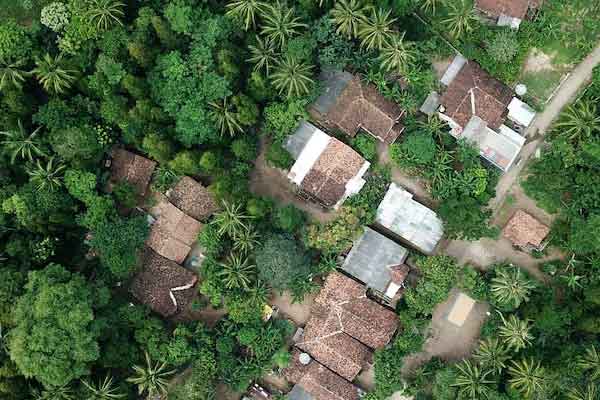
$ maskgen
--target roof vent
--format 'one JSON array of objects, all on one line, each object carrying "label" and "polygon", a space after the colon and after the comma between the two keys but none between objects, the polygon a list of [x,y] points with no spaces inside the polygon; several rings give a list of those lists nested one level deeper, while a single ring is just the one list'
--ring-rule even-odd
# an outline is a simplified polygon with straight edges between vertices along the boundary
[{"label": "roof vent", "polygon": [[306,365],[308,365],[311,361],[311,356],[307,353],[301,353],[299,356],[299,360],[301,364]]},{"label": "roof vent", "polygon": [[517,84],[515,87],[515,91],[518,96],[522,96],[526,94],[528,90],[526,85],[524,84]]}]

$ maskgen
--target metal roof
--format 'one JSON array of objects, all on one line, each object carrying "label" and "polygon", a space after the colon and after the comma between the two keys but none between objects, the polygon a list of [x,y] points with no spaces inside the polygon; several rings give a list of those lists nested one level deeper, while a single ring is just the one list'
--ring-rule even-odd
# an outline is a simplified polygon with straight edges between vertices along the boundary
[{"label": "metal roof", "polygon": [[391,275],[390,268],[404,263],[408,255],[408,250],[402,246],[366,226],[363,234],[355,243],[341,268],[361,281],[367,286],[381,292],[385,292],[391,280]]},{"label": "metal roof", "polygon": [[323,92],[312,105],[315,110],[322,114],[327,114],[332,106],[336,104],[337,99],[347,86],[354,76],[348,72],[340,71],[325,71],[320,74],[319,79],[322,83],[323,87]]}]

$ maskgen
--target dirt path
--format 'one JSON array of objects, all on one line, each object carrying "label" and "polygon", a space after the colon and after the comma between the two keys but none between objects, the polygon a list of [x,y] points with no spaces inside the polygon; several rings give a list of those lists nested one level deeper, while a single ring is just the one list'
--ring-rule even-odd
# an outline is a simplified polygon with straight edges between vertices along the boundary
[{"label": "dirt path", "polygon": [[266,160],[266,146],[264,138],[261,138],[260,149],[260,153],[255,162],[255,167],[251,173],[250,188],[254,194],[271,198],[275,200],[282,205],[292,204],[298,208],[306,212],[314,219],[320,222],[328,222],[336,218],[336,213],[332,211],[325,211],[320,207],[312,203],[302,200],[297,196],[293,186],[287,178],[285,171],[269,166]]},{"label": "dirt path", "polygon": [[[559,115],[563,109],[569,105],[576,97],[579,92],[590,81],[594,67],[600,65],[600,43],[571,73],[568,79],[565,80],[560,88],[553,98],[546,106],[543,112],[539,113],[525,135],[526,137],[533,138],[544,135]],[[502,204],[508,192],[518,178],[530,158],[535,152],[538,147],[543,141],[540,137],[523,147],[517,162],[510,170],[501,177],[496,190],[496,196],[490,203],[491,208],[495,210]]]}]

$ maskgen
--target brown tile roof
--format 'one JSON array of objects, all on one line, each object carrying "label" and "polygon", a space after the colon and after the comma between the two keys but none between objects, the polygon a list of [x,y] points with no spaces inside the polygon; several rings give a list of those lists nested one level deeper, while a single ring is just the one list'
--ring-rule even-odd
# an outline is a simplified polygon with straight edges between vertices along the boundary
[{"label": "brown tile roof", "polygon": [[469,61],[463,67],[442,96],[440,102],[445,108],[445,114],[449,116],[463,128],[467,125],[472,116],[476,115],[486,122],[491,129],[498,129],[504,121],[508,112],[507,108],[513,96],[512,90],[503,83],[492,77],[475,62]]},{"label": "brown tile roof", "polygon": [[353,138],[361,128],[382,141],[388,143],[393,143],[404,129],[398,122],[404,111],[395,103],[384,98],[374,86],[362,83],[359,77],[355,77],[349,81],[347,86],[338,97],[335,103],[324,117],[328,123],[338,128]]},{"label": "brown tile roof", "polygon": [[218,209],[218,205],[209,190],[196,181],[189,177],[185,176],[179,180],[175,186],[168,194],[169,200],[177,207],[185,213],[198,220],[204,220],[211,216]]},{"label": "brown tile roof", "polygon": [[134,278],[130,289],[131,293],[142,303],[148,306],[154,311],[165,317],[169,317],[179,312],[187,309],[190,305],[195,294],[195,289],[192,287],[197,283],[198,278],[194,273],[159,255],[147,248],[143,253],[141,259],[142,271],[137,274]]},{"label": "brown tile roof", "polygon": [[169,259],[178,263],[183,263],[202,228],[202,224],[193,218],[185,214],[171,203],[162,194],[155,194],[155,198],[157,202],[149,211],[156,220],[152,226],[146,244],[159,254]]},{"label": "brown tile roof", "polygon": [[[497,17],[504,15],[523,20],[525,17],[530,6],[530,0],[475,0],[475,6],[476,8],[492,16]],[[535,2],[533,6],[537,5]]]},{"label": "brown tile roof", "polygon": [[284,370],[284,376],[292,383],[300,385],[304,390],[312,395],[315,400],[359,400],[359,392],[357,387],[325,367],[321,364],[313,360],[308,365],[304,365],[299,362],[299,357],[300,353],[297,349],[292,352],[292,360],[290,366]]},{"label": "brown tile roof", "polygon": [[366,160],[351,148],[335,138],[331,138],[330,142],[310,170],[301,183],[301,189],[318,199],[325,205],[329,207],[333,206],[342,198],[346,191],[346,184],[357,175]]},{"label": "brown tile roof", "polygon": [[397,328],[397,318],[394,312],[366,298],[366,288],[353,280],[339,273],[335,272],[329,275],[321,291],[315,300],[311,317],[306,326],[302,339],[297,345],[301,349],[309,353],[319,362],[346,379],[353,380],[363,367],[369,363],[372,355],[370,348],[376,349],[385,346],[391,339]]},{"label": "brown tile roof", "polygon": [[[112,184],[124,181],[132,185],[140,196],[144,196],[153,173],[156,166],[156,162],[150,160],[120,148],[114,148],[111,152],[111,174],[110,183]],[[111,189],[111,185],[109,185],[109,190]]]},{"label": "brown tile roof", "polygon": [[541,245],[545,237],[549,234],[550,230],[546,225],[544,225],[532,216],[522,210],[518,210],[509,221],[503,230],[503,236],[510,240],[515,245],[523,247],[530,245],[537,247]]}]

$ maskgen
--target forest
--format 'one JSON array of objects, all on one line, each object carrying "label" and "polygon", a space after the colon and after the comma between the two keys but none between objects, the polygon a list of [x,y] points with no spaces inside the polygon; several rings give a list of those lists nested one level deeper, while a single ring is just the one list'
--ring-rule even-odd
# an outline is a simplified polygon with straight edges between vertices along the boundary
[{"label": "forest", "polygon": [[[0,0],[0,399],[88,400],[135,399],[165,395],[174,400],[219,400],[218,385],[241,394],[265,373],[283,370],[290,362],[288,341],[295,329],[286,319],[262,319],[272,293],[289,292],[297,303],[317,292],[322,278],[338,266],[338,257],[373,219],[390,181],[392,167],[423,179],[436,204],[448,238],[472,240],[499,235],[486,204],[494,197],[499,173],[481,160],[470,144],[452,139],[440,119],[423,117],[417,111],[429,92],[439,86],[431,62],[460,50],[507,84],[516,81],[525,53],[539,41],[569,43],[569,55],[577,62],[590,52],[599,34],[600,7],[585,15],[584,30],[556,28],[563,20],[558,0],[548,0],[540,19],[524,22],[519,33],[478,22],[471,0]],[[460,265],[449,256],[412,256],[422,276],[396,309],[402,328],[390,345],[375,354],[375,388],[364,399],[383,400],[398,390],[422,399],[553,399],[586,400],[600,397],[600,356],[596,348],[600,332],[600,283],[595,272],[600,264],[600,73],[598,69],[591,86],[564,112],[522,183],[528,195],[547,211],[559,215],[552,227],[551,244],[565,253],[565,260],[542,265],[548,282],[537,281],[513,265],[498,264],[484,272]],[[251,177],[260,154],[271,168],[288,169],[294,161],[282,144],[308,114],[307,108],[321,92],[319,73],[330,70],[350,70],[406,110],[404,135],[389,150],[390,164],[379,160],[375,140],[366,135],[339,138],[373,164],[361,193],[348,199],[332,221],[320,223],[292,204],[285,205],[251,191]],[[140,267],[138,258],[149,233],[147,218],[136,210],[140,194],[125,182],[108,191],[110,150],[123,147],[157,162],[150,189],[164,193],[187,175],[206,185],[221,207],[197,238],[205,253],[194,312],[209,308],[227,311],[217,324],[163,319],[132,298],[127,288]],[[445,300],[454,286],[478,300],[489,302],[493,308],[473,357],[456,364],[433,358],[406,376],[402,370],[404,357],[419,350],[435,305]]]}]

